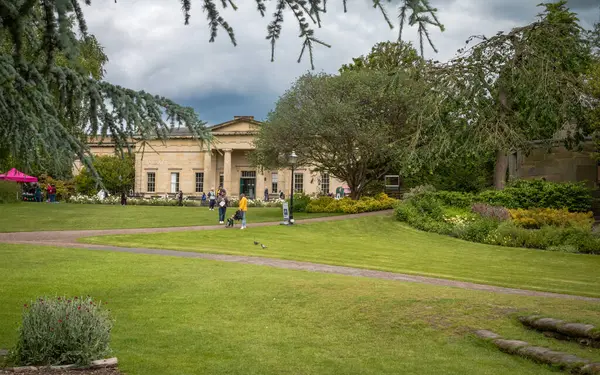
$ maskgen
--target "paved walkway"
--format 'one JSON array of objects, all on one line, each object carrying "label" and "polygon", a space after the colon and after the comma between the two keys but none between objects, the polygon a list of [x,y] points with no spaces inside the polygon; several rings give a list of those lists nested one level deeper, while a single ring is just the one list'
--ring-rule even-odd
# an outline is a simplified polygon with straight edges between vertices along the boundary
[{"label": "paved walkway", "polygon": [[[0,233],[0,243],[9,243],[54,246],[83,249],[95,251],[109,251],[140,254],[145,254],[191,258],[258,265],[286,269],[325,273],[409,282],[505,294],[539,297],[545,297],[600,302],[600,298],[596,298],[502,287],[436,278],[364,269],[296,261],[260,257],[213,254],[146,248],[132,248],[78,243],[77,239],[82,237],[106,235],[167,232],[202,230],[216,230],[225,229],[222,225],[213,226],[122,229],[70,231],[21,232],[17,233]],[[389,214],[390,211],[379,212],[299,220],[297,224],[326,221],[333,221],[366,216]],[[279,223],[254,223],[252,227],[280,225]]]}]

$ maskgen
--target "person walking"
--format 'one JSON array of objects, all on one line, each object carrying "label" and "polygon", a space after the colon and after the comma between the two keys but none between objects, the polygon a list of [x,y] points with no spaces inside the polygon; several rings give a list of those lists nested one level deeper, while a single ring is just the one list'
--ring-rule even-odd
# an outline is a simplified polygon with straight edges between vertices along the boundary
[{"label": "person walking", "polygon": [[177,195],[178,202],[178,206],[183,206],[183,192],[180,190]]},{"label": "person walking", "polygon": [[205,193],[203,191],[201,198],[201,206],[205,206],[206,204],[207,197]]},{"label": "person walking", "polygon": [[209,210],[214,210],[215,205],[216,201],[216,196],[214,190],[214,188],[212,188],[208,194],[209,204]]},{"label": "person walking", "polygon": [[121,195],[121,204],[122,206],[126,206],[127,204],[127,197],[125,192],[123,191]]},{"label": "person walking", "polygon": [[220,194],[218,198],[217,199],[217,203],[219,207],[219,222],[220,224],[224,224],[225,220],[225,216],[227,207],[227,205],[229,201],[226,195],[227,194]]},{"label": "person walking", "polygon": [[246,196],[242,193],[240,197],[238,208],[240,212],[241,210],[242,218],[241,229],[246,229],[246,215],[248,206],[248,202]]},{"label": "person walking", "polygon": [[269,201],[269,193],[268,188],[265,188],[264,193],[264,201],[267,202]]}]

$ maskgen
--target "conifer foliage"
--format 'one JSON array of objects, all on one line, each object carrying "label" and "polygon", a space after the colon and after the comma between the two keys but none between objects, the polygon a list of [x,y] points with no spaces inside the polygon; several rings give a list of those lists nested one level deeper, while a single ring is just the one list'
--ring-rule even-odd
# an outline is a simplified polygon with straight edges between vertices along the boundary
[{"label": "conifer foliage", "polygon": [[[86,142],[89,135],[111,136],[117,150],[127,149],[130,137],[138,137],[143,141],[155,137],[164,138],[172,127],[185,126],[201,141],[210,140],[210,134],[193,109],[180,106],[166,98],[113,85],[102,80],[103,66],[108,60],[93,35],[88,34],[82,5],[92,5],[92,0],[0,0],[0,160],[16,160],[24,171],[32,169],[63,170],[78,157],[93,171],[93,167],[86,155]],[[272,19],[267,27],[267,39],[271,44],[273,61],[276,41],[280,38],[285,11],[290,11],[298,24],[303,41],[299,62],[307,50],[312,62],[314,44],[330,46],[316,37],[313,25],[321,27],[321,15],[327,11],[327,0],[276,0]],[[436,16],[437,9],[430,7],[428,0],[402,0],[400,8],[400,37],[405,23],[418,26],[423,54],[423,38],[433,47],[426,28],[430,25],[443,29]],[[214,41],[220,28],[226,31],[234,46],[236,41],[233,27],[222,17],[220,10],[229,7],[238,9],[234,0],[204,0],[202,8],[208,20],[210,32],[210,42]],[[190,22],[192,4],[191,0],[180,0],[186,24]],[[373,7],[380,10],[389,26],[393,27],[383,5],[392,1],[373,0]],[[263,18],[267,11],[266,0],[255,0],[257,10]],[[342,0],[346,12],[346,0]]]},{"label": "conifer foliage", "polygon": [[0,157],[17,161],[25,171],[42,165],[49,170],[63,169],[78,157],[94,170],[86,155],[86,141],[88,135],[112,136],[117,151],[127,150],[129,138],[138,137],[143,140],[155,137],[165,137],[170,127],[185,126],[200,140],[209,139],[208,133],[193,109],[182,107],[166,98],[128,89],[102,81],[103,66],[107,59],[94,37],[88,33],[81,7],[77,0],[0,0]]}]

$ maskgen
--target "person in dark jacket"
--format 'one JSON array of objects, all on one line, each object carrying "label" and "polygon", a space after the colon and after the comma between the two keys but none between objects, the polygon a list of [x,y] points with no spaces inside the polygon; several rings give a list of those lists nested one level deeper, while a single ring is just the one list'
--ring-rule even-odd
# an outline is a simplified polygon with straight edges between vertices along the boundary
[{"label": "person in dark jacket", "polygon": [[127,197],[125,193],[126,192],[122,192],[121,199],[121,205],[123,206],[127,205]]},{"label": "person in dark jacket", "polygon": [[227,207],[229,201],[226,195],[227,194],[220,194],[217,199],[217,203],[219,207],[219,222],[220,224],[224,224],[225,220],[225,216]]},{"label": "person in dark jacket", "polygon": [[177,197],[178,199],[178,204],[179,206],[183,206],[183,194],[181,190],[178,193]]}]

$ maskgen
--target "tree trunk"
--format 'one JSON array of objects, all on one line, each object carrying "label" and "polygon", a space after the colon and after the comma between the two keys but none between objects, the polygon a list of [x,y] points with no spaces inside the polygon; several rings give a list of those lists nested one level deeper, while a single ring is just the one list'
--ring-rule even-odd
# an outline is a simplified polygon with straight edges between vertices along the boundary
[{"label": "tree trunk", "polygon": [[506,152],[500,150],[496,152],[495,168],[494,173],[494,185],[495,189],[500,190],[504,189],[506,182],[506,175],[508,167],[508,158]]},{"label": "tree trunk", "polygon": [[350,193],[349,195],[352,200],[358,200],[362,196],[362,192],[364,189],[364,185],[363,183],[363,187],[359,189],[358,186],[361,184],[357,184],[355,185],[349,182],[348,181],[348,186],[350,189]]}]

